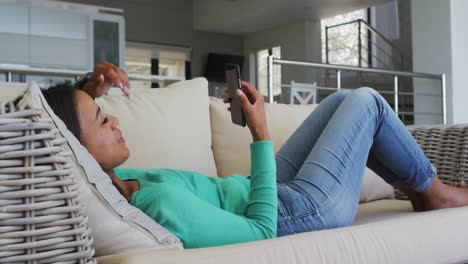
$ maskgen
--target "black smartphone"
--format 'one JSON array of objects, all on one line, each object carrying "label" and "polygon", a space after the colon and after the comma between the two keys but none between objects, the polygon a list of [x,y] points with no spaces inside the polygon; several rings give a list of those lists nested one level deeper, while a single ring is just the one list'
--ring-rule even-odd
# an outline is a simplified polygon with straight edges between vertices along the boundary
[{"label": "black smartphone", "polygon": [[232,99],[230,103],[231,111],[231,118],[233,123],[245,127],[246,123],[245,115],[241,106],[240,102],[237,97],[235,93],[237,89],[241,89],[240,69],[237,64],[226,64],[225,68],[226,82],[227,84],[229,97]]}]

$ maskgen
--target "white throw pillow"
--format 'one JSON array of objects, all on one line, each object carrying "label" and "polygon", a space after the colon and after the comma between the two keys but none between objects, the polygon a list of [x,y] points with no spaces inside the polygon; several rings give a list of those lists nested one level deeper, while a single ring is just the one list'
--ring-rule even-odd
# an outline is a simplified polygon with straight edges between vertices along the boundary
[{"label": "white throw pillow", "polygon": [[197,78],[190,80],[175,83],[165,88],[153,89],[133,94],[128,97],[121,95],[113,95],[101,97],[96,101],[104,112],[116,116],[119,120],[119,126],[131,152],[130,158],[121,166],[127,168],[168,168],[195,171],[211,176],[217,175],[212,149],[208,94],[208,84],[205,78]]},{"label": "white throw pillow", "polygon": [[[232,123],[230,113],[227,109],[227,105],[221,99],[210,97],[210,110],[211,124],[213,143],[213,151],[218,172],[218,176],[223,177],[235,174],[250,175],[250,150],[249,146],[252,141],[252,136],[247,126],[243,127]],[[269,133],[274,145],[274,151],[277,152],[287,139],[290,134],[300,125],[304,119],[315,107],[314,105],[296,105],[274,104],[265,103],[265,109]]]},{"label": "white throw pillow", "polygon": [[[213,144],[213,151],[219,176],[222,177],[237,173],[244,175],[250,175],[250,156],[249,143],[253,141],[248,128],[235,125],[231,122],[230,112],[227,111],[227,105],[220,99],[210,97],[210,110]],[[313,110],[318,105],[298,105],[270,104],[266,103],[265,108],[270,137],[274,143],[275,154],[294,131]],[[366,167],[364,175],[360,196],[360,202],[367,202],[379,199],[390,198],[394,197],[393,187],[387,183],[372,171]]]},{"label": "white throw pillow", "polygon": [[25,83],[16,83],[4,82],[0,82],[0,87],[1,91],[0,96],[0,101],[5,102],[13,101],[20,96],[25,92],[29,84]]},{"label": "white throw pillow", "polygon": [[182,248],[180,240],[137,208],[131,206],[112,184],[109,176],[103,171],[95,160],[66,127],[64,123],[55,115],[43,96],[35,82],[31,82],[27,91],[19,103],[23,106],[28,105],[33,108],[44,108],[59,130],[61,135],[67,140],[66,148],[73,153],[72,158],[75,165],[74,168],[76,177],[79,181],[79,198],[84,207],[84,212],[89,218],[89,224],[92,231],[92,235],[95,239],[94,246],[97,256],[129,252],[150,249],[178,249]]}]

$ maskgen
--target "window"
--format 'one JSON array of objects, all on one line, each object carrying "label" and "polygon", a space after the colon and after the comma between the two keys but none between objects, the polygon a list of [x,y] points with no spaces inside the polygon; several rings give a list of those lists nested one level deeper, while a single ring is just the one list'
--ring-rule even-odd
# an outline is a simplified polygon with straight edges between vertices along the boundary
[{"label": "window", "polygon": [[[360,36],[358,34],[358,23],[354,23],[328,29],[328,63],[326,57],[326,39],[325,28],[328,26],[332,26],[361,19],[367,21],[367,9],[362,9],[356,11],[321,20],[322,60],[325,63],[358,66],[359,64],[359,57],[358,40]],[[367,65],[367,59],[368,55],[367,52],[362,52],[361,55],[362,56],[361,60],[362,66]],[[367,47],[367,41],[362,41],[362,44],[365,50]]]},{"label": "window", "polygon": [[117,22],[95,20],[93,21],[94,37],[93,39],[94,43],[94,60],[95,64],[103,61],[107,61],[115,65],[120,65],[119,50],[119,23]]},{"label": "window", "polygon": [[[269,49],[260,50],[256,52],[255,58],[256,78],[256,84],[257,88],[262,95],[268,96],[268,69],[267,56],[272,55],[276,58],[281,58],[281,47],[277,46]],[[281,65],[273,65],[273,96],[281,95]]]},{"label": "window", "polygon": [[[180,78],[188,78],[191,76],[186,76],[186,65],[190,66],[190,57],[191,49],[189,48],[178,47],[141,43],[127,42],[126,47],[126,58],[125,56],[126,72],[131,73],[149,75],[156,75]],[[132,87],[145,88],[152,88],[165,86],[167,84],[162,82],[152,83],[149,81],[130,81]]]}]

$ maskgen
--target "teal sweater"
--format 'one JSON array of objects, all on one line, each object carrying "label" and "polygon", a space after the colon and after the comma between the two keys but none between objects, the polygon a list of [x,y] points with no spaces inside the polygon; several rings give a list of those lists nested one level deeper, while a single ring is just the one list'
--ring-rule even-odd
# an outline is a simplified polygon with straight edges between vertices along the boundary
[{"label": "teal sweater", "polygon": [[276,237],[277,225],[277,209],[276,168],[274,156],[273,145],[272,141],[258,141],[250,144],[251,154],[251,180],[237,174],[225,178],[209,177],[196,172],[167,169],[116,169],[115,174],[122,179],[138,179],[141,188],[131,196],[131,204],[140,209],[150,217],[180,238],[186,248],[195,248],[230,244],[272,238]]}]

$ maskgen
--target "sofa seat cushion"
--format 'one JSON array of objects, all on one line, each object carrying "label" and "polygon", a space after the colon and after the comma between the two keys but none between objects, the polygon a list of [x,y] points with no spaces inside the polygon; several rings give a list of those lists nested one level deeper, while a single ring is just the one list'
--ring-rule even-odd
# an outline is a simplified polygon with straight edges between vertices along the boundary
[{"label": "sofa seat cushion", "polygon": [[[210,104],[211,128],[212,129],[213,149],[217,168],[218,176],[222,177],[234,174],[250,175],[250,154],[249,143],[253,141],[248,128],[239,126],[232,123],[230,114],[227,110],[227,106],[221,99],[210,97]],[[270,104],[266,103],[265,108],[270,137],[274,144],[275,154],[294,131],[313,110],[318,105],[298,105]],[[393,198],[394,194],[393,187],[388,184],[372,171],[366,167],[360,194],[360,202],[367,202],[379,199],[389,198]]]},{"label": "sofa seat cushion", "polygon": [[156,89],[149,89],[145,92],[135,93],[128,97],[121,95],[108,95],[95,100],[104,112],[116,116],[119,120],[119,126],[131,152],[129,159],[121,166],[125,168],[166,168],[196,171],[209,176],[216,176],[216,169],[212,149],[208,96],[208,83],[203,77],[175,83],[164,88]]},{"label": "sofa seat cushion", "polygon": [[382,221],[398,218],[411,217],[417,213],[413,211],[412,207],[410,202],[406,200],[388,199],[384,199],[366,203],[363,203],[359,205],[357,214],[354,221],[353,225],[359,225]]},{"label": "sofa seat cushion", "polygon": [[219,247],[190,250],[164,251],[157,252],[153,251],[126,255],[108,256],[97,259],[100,264],[114,263],[129,264],[137,263],[141,264],[154,263],[155,258],[161,263],[221,263],[225,264],[252,263],[264,264],[301,263],[354,263],[358,264],[371,263],[466,263],[468,256],[467,244],[468,230],[466,226],[468,219],[468,207],[446,209],[434,211],[417,213],[409,212],[410,206],[408,202],[393,200],[383,200],[361,204],[355,225],[350,227],[303,233],[274,239]]}]

